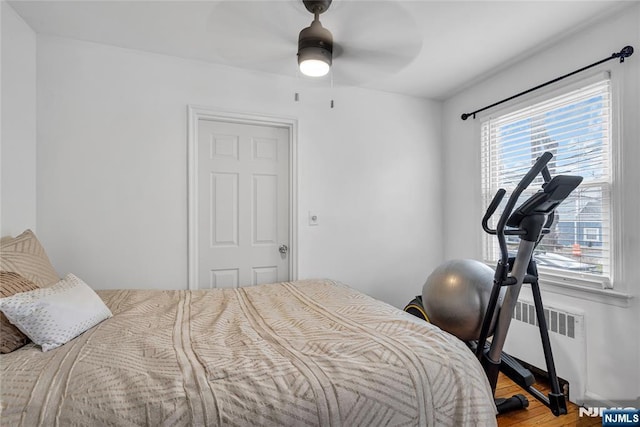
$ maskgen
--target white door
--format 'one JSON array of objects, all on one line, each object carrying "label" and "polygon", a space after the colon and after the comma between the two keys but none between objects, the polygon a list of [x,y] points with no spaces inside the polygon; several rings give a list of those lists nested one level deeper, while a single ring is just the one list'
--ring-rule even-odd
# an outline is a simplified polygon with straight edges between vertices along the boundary
[{"label": "white door", "polygon": [[287,128],[224,122],[200,119],[198,123],[198,277],[198,288],[218,288],[262,284],[289,280],[289,132]]}]

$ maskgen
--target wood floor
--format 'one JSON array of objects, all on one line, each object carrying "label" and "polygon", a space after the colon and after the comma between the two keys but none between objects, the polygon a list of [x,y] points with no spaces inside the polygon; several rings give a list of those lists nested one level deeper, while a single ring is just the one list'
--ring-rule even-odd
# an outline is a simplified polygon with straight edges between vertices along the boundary
[{"label": "wood floor", "polygon": [[[519,426],[541,426],[558,427],[562,426],[581,427],[602,426],[602,419],[598,417],[579,417],[578,406],[570,402],[567,402],[568,411],[567,415],[563,415],[558,417],[554,416],[549,409],[502,374],[500,374],[496,390],[496,397],[510,397],[515,394],[519,393],[525,395],[529,400],[529,407],[525,409],[505,414],[497,415],[498,427]],[[538,384],[535,386],[546,394],[548,393],[548,388],[543,384]]]}]

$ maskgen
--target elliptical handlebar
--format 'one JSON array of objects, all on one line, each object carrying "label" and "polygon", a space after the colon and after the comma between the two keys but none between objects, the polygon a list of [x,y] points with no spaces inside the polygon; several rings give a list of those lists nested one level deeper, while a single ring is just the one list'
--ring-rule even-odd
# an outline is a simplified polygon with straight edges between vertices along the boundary
[{"label": "elliptical handlebar", "polygon": [[[529,186],[539,173],[540,173],[545,169],[547,164],[553,156],[551,152],[545,152],[538,158],[532,167],[529,171],[521,180],[517,187],[521,188],[520,189],[520,193]],[[549,171],[547,170],[545,175],[550,177]]]},{"label": "elliptical handlebar", "polygon": [[499,243],[501,254],[501,263],[506,266],[509,258],[506,242],[505,235],[518,235],[523,233],[519,230],[505,230],[506,224],[521,194],[533,181],[540,172],[547,183],[550,179],[550,174],[547,165],[553,156],[551,152],[544,152],[536,161],[526,175],[522,178],[509,198],[507,204],[500,217],[497,224],[496,229],[491,229],[488,225],[488,220],[494,213],[506,193],[504,189],[499,189],[488,207],[482,222],[483,229],[488,233],[497,236]]},{"label": "elliptical handlebar", "polygon": [[482,220],[482,227],[486,233],[495,235],[497,230],[492,229],[488,226],[488,222],[489,218],[493,215],[498,206],[506,194],[506,190],[501,188],[495,193],[494,197],[489,205],[485,214]]}]

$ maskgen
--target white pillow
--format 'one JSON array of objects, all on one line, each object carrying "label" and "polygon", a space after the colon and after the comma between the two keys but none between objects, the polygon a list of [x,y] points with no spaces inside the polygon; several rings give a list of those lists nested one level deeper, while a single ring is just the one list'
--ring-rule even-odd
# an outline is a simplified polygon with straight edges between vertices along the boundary
[{"label": "white pillow", "polygon": [[0,309],[11,322],[34,342],[42,347],[42,351],[47,351],[59,347],[104,320],[111,317],[112,313],[96,293],[80,279],[71,273],[53,286],[20,293],[4,298],[0,298]]}]

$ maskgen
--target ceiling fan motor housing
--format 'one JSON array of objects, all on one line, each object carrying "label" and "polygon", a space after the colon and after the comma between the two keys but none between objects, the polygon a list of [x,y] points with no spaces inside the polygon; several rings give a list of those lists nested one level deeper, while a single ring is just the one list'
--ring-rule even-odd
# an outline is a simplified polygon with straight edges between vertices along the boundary
[{"label": "ceiling fan motor housing", "polygon": [[298,47],[298,64],[304,60],[309,59],[317,59],[326,62],[330,65],[332,64],[333,44],[333,38],[331,32],[322,26],[319,20],[315,19],[309,27],[303,29],[299,34]]},{"label": "ceiling fan motor housing", "polygon": [[320,14],[324,12],[328,9],[332,2],[332,0],[303,0],[306,9],[310,12],[314,14],[316,13]]}]

